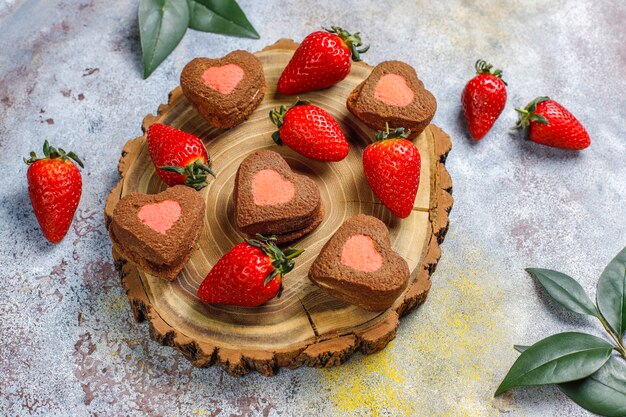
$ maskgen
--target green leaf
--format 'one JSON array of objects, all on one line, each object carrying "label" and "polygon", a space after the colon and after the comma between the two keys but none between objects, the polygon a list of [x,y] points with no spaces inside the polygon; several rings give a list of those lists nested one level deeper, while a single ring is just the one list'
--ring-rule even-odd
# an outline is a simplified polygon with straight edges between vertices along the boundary
[{"label": "green leaf", "polygon": [[534,268],[527,268],[526,271],[539,281],[553,299],[566,309],[576,313],[594,316],[598,317],[598,311],[594,304],[580,284],[570,276],[554,270]]},{"label": "green leaf", "polygon": [[583,380],[561,384],[559,384],[559,388],[569,397],[580,406],[591,412],[602,415],[612,417],[619,417],[626,416],[626,361],[625,361],[613,355],[598,371]]},{"label": "green leaf", "polygon": [[259,35],[249,21],[235,0],[188,0],[190,15],[189,27],[196,30],[207,32],[259,39]]},{"label": "green leaf", "polygon": [[523,345],[514,345],[514,349],[518,352],[521,353],[528,349],[531,346]]},{"label": "green leaf", "polygon": [[606,267],[599,278],[597,292],[597,303],[600,311],[609,324],[621,339],[626,329],[626,246]]},{"label": "green leaf", "polygon": [[[597,371],[588,377],[581,380],[559,384],[557,384],[558,388],[580,406],[591,412],[602,415],[612,417],[621,417],[626,416],[626,362],[615,356],[611,356],[607,362]],[[516,351],[523,352],[529,346],[515,345]]]},{"label": "green leaf", "polygon": [[582,333],[569,332],[553,335],[536,343],[521,353],[498,388],[495,394],[497,396],[514,387],[561,383],[582,379],[597,371],[609,358],[613,349],[613,345],[595,336]]},{"label": "green leaf", "polygon": [[140,0],[138,16],[144,71],[144,79],[148,77],[174,49],[183,37],[189,23],[189,8],[186,0]]}]

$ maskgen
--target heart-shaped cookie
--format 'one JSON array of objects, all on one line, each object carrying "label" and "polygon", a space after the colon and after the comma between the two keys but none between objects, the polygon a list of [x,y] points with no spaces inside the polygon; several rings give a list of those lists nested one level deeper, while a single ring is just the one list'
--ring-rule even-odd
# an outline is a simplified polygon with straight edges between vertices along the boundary
[{"label": "heart-shaped cookie", "polygon": [[323,212],[319,189],[313,180],[306,176],[294,173],[280,154],[272,151],[264,150],[251,154],[242,161],[237,172],[233,197],[236,227],[249,236],[254,236],[258,233],[265,235],[276,235],[279,243],[294,240],[308,233],[320,224],[323,218]]},{"label": "heart-shaped cookie", "polygon": [[324,246],[309,270],[309,279],[323,290],[336,298],[372,311],[382,311],[390,307],[407,286],[409,277],[409,270],[407,262],[391,248],[388,230],[384,223],[375,217],[360,214],[345,221]]},{"label": "heart-shaped cookie", "polygon": [[109,228],[109,232],[117,250],[127,259],[149,273],[167,280],[174,280],[190,256],[203,228],[203,220],[205,209],[204,201],[198,192],[187,186],[179,185],[170,188],[158,194],[151,195],[139,193],[134,193],[124,196],[115,207]]},{"label": "heart-shaped cookie", "polygon": [[211,126],[224,129],[232,127],[247,119],[263,98],[266,84],[262,65],[256,56],[246,51],[236,50],[219,59],[201,58],[195,58],[186,65],[181,73],[180,82],[183,93],[197,111]]},{"label": "heart-shaped cookie", "polygon": [[351,92],[346,103],[349,110],[366,125],[377,130],[384,130],[388,122],[390,128],[397,128],[401,127],[411,130],[411,137],[416,137],[426,128],[434,116],[437,107],[436,100],[419,79],[414,69],[409,65],[400,61],[385,61],[376,66],[368,77]]}]

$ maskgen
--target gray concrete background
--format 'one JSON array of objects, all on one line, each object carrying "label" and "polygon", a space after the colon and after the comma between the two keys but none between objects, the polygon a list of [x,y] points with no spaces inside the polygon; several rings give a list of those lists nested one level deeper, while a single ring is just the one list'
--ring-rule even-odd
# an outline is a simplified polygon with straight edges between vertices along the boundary
[{"label": "gray concrete background", "polygon": [[[622,1],[336,1],[297,2],[239,1],[262,39],[250,40],[189,31],[177,49],[146,82],[141,78],[136,1],[8,0],[0,4],[0,159],[2,170],[0,213],[0,415],[142,415],[169,416],[444,415],[581,416],[587,414],[552,387],[517,390],[495,401],[491,395],[516,357],[512,344],[530,344],[554,332],[583,328],[599,334],[599,325],[567,313],[550,301],[522,269],[529,266],[553,268],[573,275],[592,295],[602,267],[626,244],[626,113],[626,4]],[[123,143],[139,134],[142,118],[167,99],[185,63],[195,56],[221,56],[234,49],[256,51],[284,36],[299,40],[322,25],[334,24],[361,31],[371,49],[363,58],[372,65],[387,59],[400,59],[413,65],[440,105],[434,121],[452,136],[453,148],[447,164],[453,178],[455,203],[441,259],[427,303],[402,321],[397,338],[380,354],[366,357],[357,354],[345,365],[330,370],[304,369],[281,371],[277,377],[231,377],[218,368],[195,370],[178,352],[149,341],[147,325],[136,325],[114,269],[102,214],[105,198],[118,179],[116,166]],[[61,245],[46,244],[29,205],[23,157],[46,139],[85,158],[84,192],[73,226]],[[521,141],[507,131],[516,119],[514,106],[522,106],[538,95],[549,95],[570,109],[589,129],[592,147],[579,153],[556,150]],[[485,58],[503,70],[509,93],[508,106],[490,134],[478,144],[469,139],[460,116],[459,96],[477,58]]]}]

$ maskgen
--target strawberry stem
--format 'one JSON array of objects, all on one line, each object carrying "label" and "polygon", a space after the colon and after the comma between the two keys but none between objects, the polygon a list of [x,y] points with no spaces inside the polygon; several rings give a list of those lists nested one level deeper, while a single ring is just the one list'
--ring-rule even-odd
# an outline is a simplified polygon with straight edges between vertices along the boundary
[{"label": "strawberry stem", "polygon": [[25,163],[28,165],[40,160],[51,159],[61,159],[62,161],[66,161],[70,159],[74,160],[81,168],[84,168],[84,165],[81,159],[73,152],[67,152],[61,148],[55,148],[49,144],[48,140],[45,140],[43,146],[43,151],[44,157],[38,159],[34,150],[29,153],[30,159],[23,158]]},{"label": "strawberry stem", "polygon": [[485,60],[480,59],[476,61],[475,65],[476,73],[479,74],[489,74],[501,79],[505,85],[509,85],[503,80],[502,79],[502,70],[498,69],[495,69],[492,73],[491,69],[492,71],[493,66],[485,61]]},{"label": "strawberry stem", "polygon": [[281,279],[283,275],[291,271],[295,265],[294,259],[304,252],[304,250],[291,248],[286,249],[284,252],[276,245],[276,236],[272,236],[266,237],[260,234],[256,234],[256,239],[247,239],[246,242],[250,245],[260,249],[269,257],[274,270],[266,278],[264,285],[268,284],[277,276]]},{"label": "strawberry stem", "polygon": [[388,122],[386,122],[386,129],[383,131],[379,131],[376,135],[375,140],[380,141],[390,139],[405,139],[410,135],[410,130],[406,130],[402,127],[397,128],[393,130],[390,130]]},{"label": "strawberry stem", "polygon": [[370,47],[369,45],[363,47],[359,49],[362,45],[362,41],[360,37],[360,32],[354,33],[356,34],[351,34],[340,27],[336,26],[331,26],[331,29],[323,28],[325,30],[330,33],[337,35],[342,41],[350,50],[352,54],[352,58],[354,62],[361,61],[360,55],[368,51]]},{"label": "strawberry stem", "polygon": [[285,105],[281,105],[279,108],[275,108],[271,110],[270,109],[269,115],[271,122],[280,128],[282,126],[283,122],[284,115],[286,114],[287,108]]},{"label": "strawberry stem", "polygon": [[196,159],[195,161],[189,164],[185,168],[178,166],[164,166],[158,167],[158,169],[169,172],[185,175],[185,185],[189,186],[197,190],[200,190],[208,185],[208,173],[215,178],[216,177],[214,173],[211,169],[211,163],[209,159],[208,166],[200,159]]},{"label": "strawberry stem", "polygon": [[514,129],[526,128],[530,125],[530,121],[544,124],[548,124],[548,121],[543,115],[536,113],[537,104],[550,100],[550,98],[546,96],[540,96],[531,101],[524,109],[516,108],[514,109],[520,114],[519,119],[516,124],[511,128]]}]

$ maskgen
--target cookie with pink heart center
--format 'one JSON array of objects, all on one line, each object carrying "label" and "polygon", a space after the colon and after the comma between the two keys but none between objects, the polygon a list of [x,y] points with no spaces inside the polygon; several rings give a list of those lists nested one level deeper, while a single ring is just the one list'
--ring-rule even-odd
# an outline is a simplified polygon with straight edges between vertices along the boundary
[{"label": "cookie with pink heart center", "polygon": [[320,224],[323,218],[323,210],[319,189],[314,181],[305,175],[295,173],[280,154],[272,151],[265,150],[252,153],[242,161],[237,172],[233,197],[236,227],[251,238],[258,233],[265,235],[276,235],[279,243],[283,243],[294,240],[310,232]]},{"label": "cookie with pink heart center", "polygon": [[191,255],[202,230],[205,207],[201,194],[189,187],[179,185],[170,188],[158,194],[151,195],[139,193],[134,193],[124,196],[115,207],[109,226],[109,233],[117,251],[146,272],[167,280],[174,280]]},{"label": "cookie with pink heart center", "polygon": [[186,65],[181,73],[180,82],[182,90],[185,96],[196,110],[211,126],[224,129],[232,127],[246,120],[258,105],[263,98],[266,85],[263,69],[260,61],[256,56],[246,51],[236,50],[221,58],[216,59],[206,58],[195,58]]},{"label": "cookie with pink heart center", "polygon": [[426,128],[434,116],[437,106],[435,97],[424,86],[422,82],[418,79],[416,71],[409,65],[400,61],[385,61],[376,66],[368,77],[351,92],[346,104],[350,112],[368,126],[376,130],[385,130],[387,122],[392,129],[402,127],[411,131],[411,138],[416,137]]},{"label": "cookie with pink heart center", "polygon": [[308,274],[311,281],[324,291],[338,299],[371,311],[383,311],[390,307],[406,288],[409,280],[409,269],[406,261],[392,249],[386,224],[374,217],[361,214],[346,220],[343,224],[327,242],[312,265]]}]

